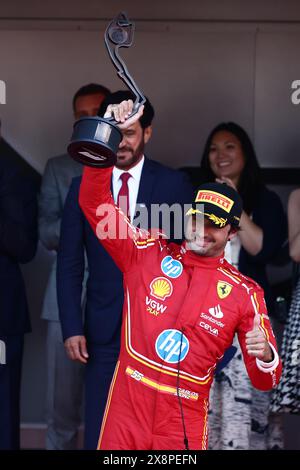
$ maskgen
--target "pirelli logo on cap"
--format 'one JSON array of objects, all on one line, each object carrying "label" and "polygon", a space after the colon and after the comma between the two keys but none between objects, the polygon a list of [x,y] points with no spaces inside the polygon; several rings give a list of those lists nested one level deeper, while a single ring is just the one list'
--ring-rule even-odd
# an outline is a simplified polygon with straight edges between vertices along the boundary
[{"label": "pirelli logo on cap", "polygon": [[224,210],[229,214],[231,210],[234,203],[235,202],[231,199],[225,196],[213,191],[207,190],[199,190],[196,197],[195,202],[210,203],[219,207]]}]

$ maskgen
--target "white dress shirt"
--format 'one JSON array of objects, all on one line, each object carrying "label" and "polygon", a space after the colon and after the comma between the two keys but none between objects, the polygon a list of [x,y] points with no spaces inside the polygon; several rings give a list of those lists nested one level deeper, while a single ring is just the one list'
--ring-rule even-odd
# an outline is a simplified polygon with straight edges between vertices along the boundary
[{"label": "white dress shirt", "polygon": [[[141,176],[142,171],[144,162],[144,155],[141,160],[133,167],[128,171],[132,177],[128,179],[129,201],[129,210],[130,220],[132,221],[135,214],[136,205],[139,188]],[[122,181],[120,177],[122,173],[127,172],[114,166],[112,177],[112,183],[113,195],[115,203],[117,203],[117,197],[122,185]]]},{"label": "white dress shirt", "polygon": [[230,263],[238,270],[239,256],[241,248],[241,243],[240,239],[237,234],[231,239],[233,240],[228,241],[225,247],[225,252],[224,256],[226,260]]},{"label": "white dress shirt", "polygon": [[[226,260],[230,263],[238,270],[239,270],[239,259],[240,253],[242,246],[241,241],[237,233],[236,236],[231,239],[233,240],[228,241],[225,247],[225,252],[224,256]],[[251,220],[253,220],[253,214],[250,215]]]}]

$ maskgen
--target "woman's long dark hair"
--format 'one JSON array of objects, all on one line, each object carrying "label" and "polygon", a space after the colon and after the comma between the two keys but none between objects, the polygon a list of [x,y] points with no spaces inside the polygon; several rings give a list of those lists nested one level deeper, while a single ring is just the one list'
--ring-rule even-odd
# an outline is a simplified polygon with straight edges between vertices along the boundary
[{"label": "woman's long dark hair", "polygon": [[259,166],[253,145],[246,131],[239,125],[233,122],[226,122],[218,125],[213,129],[209,135],[205,145],[200,165],[201,173],[201,181],[210,182],[214,181],[216,176],[211,169],[209,159],[209,153],[213,137],[217,132],[224,131],[232,133],[240,142],[245,161],[245,165],[240,177],[237,190],[242,198],[245,212],[250,214],[256,204],[259,194],[264,186],[261,170]]}]

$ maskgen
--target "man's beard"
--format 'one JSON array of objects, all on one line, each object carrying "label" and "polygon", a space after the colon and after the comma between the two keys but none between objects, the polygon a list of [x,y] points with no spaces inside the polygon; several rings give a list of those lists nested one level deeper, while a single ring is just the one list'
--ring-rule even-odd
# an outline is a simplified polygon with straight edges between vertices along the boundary
[{"label": "man's beard", "polygon": [[[125,169],[134,166],[140,159],[144,152],[144,147],[145,145],[143,140],[141,140],[138,146],[135,151],[132,147],[128,146],[126,146],[119,150],[117,154],[117,162],[116,166],[120,168]],[[128,154],[126,155],[121,155],[124,153]],[[129,153],[132,156],[128,156]]]}]

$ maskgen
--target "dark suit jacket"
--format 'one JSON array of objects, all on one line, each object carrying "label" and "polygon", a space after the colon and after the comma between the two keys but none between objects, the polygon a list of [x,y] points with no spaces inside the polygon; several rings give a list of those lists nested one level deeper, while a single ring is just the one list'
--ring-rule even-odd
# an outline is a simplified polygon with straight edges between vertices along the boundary
[{"label": "dark suit jacket", "polygon": [[36,186],[14,161],[1,151],[2,147],[0,147],[0,336],[20,335],[30,330],[30,324],[24,284],[19,263],[27,263],[34,257],[37,245],[37,213]]},{"label": "dark suit jacket", "polygon": [[[103,248],[87,222],[79,206],[78,201],[80,178],[74,178],[65,204],[61,227],[61,234],[57,267],[57,284],[59,309],[64,339],[76,335],[86,334],[88,341],[100,344],[112,343],[119,340],[123,299],[123,292],[122,275],[113,261]],[[137,204],[145,204],[147,208],[154,203],[160,204],[165,203],[172,205],[173,203],[190,204],[193,196],[193,189],[184,173],[167,168],[159,163],[145,158],[139,189]],[[81,303],[81,293],[84,268],[84,246],[87,254],[89,270],[89,277],[87,283],[87,300],[85,312],[85,331],[82,324]]]}]

